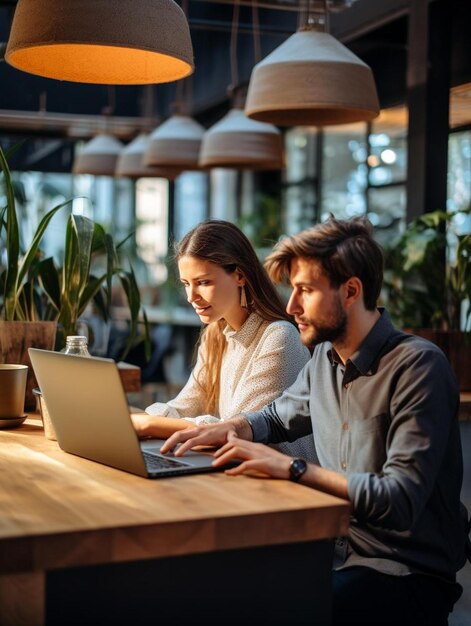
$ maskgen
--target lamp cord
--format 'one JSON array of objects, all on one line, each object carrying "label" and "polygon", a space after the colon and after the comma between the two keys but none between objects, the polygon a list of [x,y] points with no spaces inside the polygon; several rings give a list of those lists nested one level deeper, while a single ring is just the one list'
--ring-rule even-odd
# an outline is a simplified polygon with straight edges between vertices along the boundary
[{"label": "lamp cord", "polygon": [[238,26],[239,18],[239,0],[235,0],[234,4],[233,15],[231,30],[230,55],[231,77],[231,84],[229,88],[231,98],[238,84],[238,70],[237,47]]},{"label": "lamp cord", "polygon": [[114,115],[116,106],[116,90],[114,85],[107,85],[107,96],[108,104],[102,108],[101,113],[103,117],[103,131],[106,135],[108,133],[111,125],[110,122],[112,116]]},{"label": "lamp cord", "polygon": [[[187,77],[176,81],[175,90],[175,96],[172,107],[174,113],[178,114],[188,112],[185,110],[190,108],[188,95],[191,91],[189,93],[189,77]],[[188,16],[189,9],[188,4],[188,0],[182,0],[181,7],[187,21],[189,23]]]},{"label": "lamp cord", "polygon": [[254,57],[255,63],[256,65],[261,59],[261,48],[260,37],[259,18],[258,11],[257,0],[252,0],[252,13],[253,35]]},{"label": "lamp cord", "polygon": [[328,0],[324,0],[324,32],[329,33],[330,31],[330,18],[328,4]]}]

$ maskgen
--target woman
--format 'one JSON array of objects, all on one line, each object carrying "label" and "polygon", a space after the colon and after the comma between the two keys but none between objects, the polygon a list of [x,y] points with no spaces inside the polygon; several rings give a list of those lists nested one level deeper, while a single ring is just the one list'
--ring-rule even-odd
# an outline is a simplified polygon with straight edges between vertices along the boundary
[{"label": "woman", "polygon": [[[309,351],[301,344],[298,331],[291,322],[275,289],[258,259],[247,237],[234,225],[226,221],[209,220],[200,224],[188,233],[176,247],[176,257],[181,281],[184,286],[187,298],[206,327],[202,330],[195,367],[187,383],[177,397],[166,404],[154,403],[145,410],[150,415],[138,414],[133,416],[134,425],[140,437],[166,437],[176,430],[188,427],[195,423],[209,423],[227,419],[239,413],[256,410],[278,397],[282,391],[293,383],[298,373],[309,359]],[[278,444],[277,448],[294,455],[312,459],[315,452],[311,435],[291,444]]]}]

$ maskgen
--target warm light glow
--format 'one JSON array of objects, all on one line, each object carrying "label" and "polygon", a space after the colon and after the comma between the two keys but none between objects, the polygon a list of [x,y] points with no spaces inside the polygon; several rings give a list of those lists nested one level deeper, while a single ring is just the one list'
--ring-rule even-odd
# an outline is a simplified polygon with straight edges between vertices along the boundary
[{"label": "warm light glow", "polygon": [[102,45],[68,44],[57,44],[55,45],[44,45],[18,50],[10,54],[8,61],[13,66],[41,76],[61,80],[100,84],[144,84],[157,82],[156,75],[160,76],[158,82],[168,82],[185,77],[192,72],[192,67],[186,62],[163,54],[128,48]]},{"label": "warm light glow", "polygon": [[380,164],[380,160],[377,155],[369,155],[367,161],[369,166],[372,167],[376,167]]}]

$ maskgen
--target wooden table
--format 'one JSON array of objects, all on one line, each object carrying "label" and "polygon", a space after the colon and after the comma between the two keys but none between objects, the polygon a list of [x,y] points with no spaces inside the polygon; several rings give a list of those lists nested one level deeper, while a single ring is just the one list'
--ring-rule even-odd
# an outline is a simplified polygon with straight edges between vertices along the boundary
[{"label": "wooden table", "polygon": [[[330,611],[330,569],[332,561],[332,538],[346,534],[348,523],[348,503],[291,482],[227,476],[219,473],[153,480],[145,479],[68,454],[44,437],[40,421],[29,418],[21,428],[0,431],[0,624],[10,626],[52,624],[111,624],[168,623],[167,618],[173,614],[172,624],[201,623],[266,623],[260,616],[276,606],[271,623],[305,623],[328,624]],[[86,621],[80,611],[98,611],[101,619]],[[305,622],[290,613],[296,607],[307,612]],[[144,589],[139,575],[151,575],[151,583]],[[148,615],[158,616],[151,623]]]}]

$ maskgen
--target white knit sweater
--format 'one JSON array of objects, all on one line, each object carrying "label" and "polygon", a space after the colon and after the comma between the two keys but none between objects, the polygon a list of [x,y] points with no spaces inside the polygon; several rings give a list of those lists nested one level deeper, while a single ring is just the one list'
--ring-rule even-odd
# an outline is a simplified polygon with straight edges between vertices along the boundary
[{"label": "white knit sweater", "polygon": [[[147,413],[157,415],[188,419],[196,423],[213,423],[230,418],[242,412],[255,411],[272,401],[294,382],[299,372],[310,358],[309,351],[301,343],[298,332],[292,324],[286,321],[267,322],[256,313],[252,313],[239,330],[235,331],[227,325],[224,331],[227,343],[221,366],[221,389],[218,406],[218,414],[214,416],[203,415],[204,410],[203,393],[195,378],[202,368],[205,346],[200,347],[195,367],[186,384],[176,398],[166,403],[155,403],[146,408]],[[300,456],[312,460],[316,460],[313,443],[312,434],[291,444],[279,444],[275,447],[292,456]]]}]

